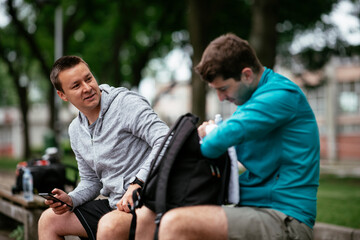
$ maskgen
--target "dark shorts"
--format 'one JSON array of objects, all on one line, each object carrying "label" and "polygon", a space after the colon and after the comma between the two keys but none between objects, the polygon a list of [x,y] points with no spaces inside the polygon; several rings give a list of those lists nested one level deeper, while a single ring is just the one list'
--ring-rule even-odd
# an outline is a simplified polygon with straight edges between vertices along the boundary
[{"label": "dark shorts", "polygon": [[249,239],[254,240],[290,240],[294,239],[308,240],[312,239],[312,229],[306,225],[293,218],[273,209],[252,207],[230,207],[224,206],[223,208],[226,214],[228,222],[228,240],[235,240]]},{"label": "dark shorts", "polygon": [[[96,200],[88,202],[74,209],[74,212],[79,220],[86,231],[88,236],[88,239],[95,240],[96,238],[97,229],[98,223],[101,217],[107,213],[108,213],[113,210],[109,205],[109,203],[107,199],[99,199],[101,200]],[[87,238],[83,238],[81,239],[85,239]]]}]

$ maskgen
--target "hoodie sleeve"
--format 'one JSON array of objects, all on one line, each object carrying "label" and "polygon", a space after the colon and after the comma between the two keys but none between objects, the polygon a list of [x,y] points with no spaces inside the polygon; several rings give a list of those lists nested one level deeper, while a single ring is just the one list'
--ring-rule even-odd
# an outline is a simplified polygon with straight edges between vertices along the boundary
[{"label": "hoodie sleeve", "polygon": [[132,133],[134,135],[142,139],[152,148],[151,152],[140,168],[139,172],[135,175],[142,180],[146,180],[151,164],[163,140],[169,129],[167,125],[162,121],[160,119],[150,106],[146,99],[139,95],[134,93],[127,95],[127,97],[123,99],[127,103],[123,105],[125,110],[128,114],[128,127]]}]

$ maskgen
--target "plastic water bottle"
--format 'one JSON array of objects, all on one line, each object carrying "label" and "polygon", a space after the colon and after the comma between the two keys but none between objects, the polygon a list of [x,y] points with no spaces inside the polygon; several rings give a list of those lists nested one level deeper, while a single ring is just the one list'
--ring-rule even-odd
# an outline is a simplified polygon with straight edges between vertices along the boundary
[{"label": "plastic water bottle", "polygon": [[33,201],[33,178],[29,168],[25,168],[22,180],[23,188],[23,195],[25,200],[28,201]]},{"label": "plastic water bottle", "polygon": [[205,130],[206,132],[206,134],[208,134],[214,129],[223,121],[221,115],[219,114],[217,114],[215,115],[214,124],[210,124],[206,126]]}]

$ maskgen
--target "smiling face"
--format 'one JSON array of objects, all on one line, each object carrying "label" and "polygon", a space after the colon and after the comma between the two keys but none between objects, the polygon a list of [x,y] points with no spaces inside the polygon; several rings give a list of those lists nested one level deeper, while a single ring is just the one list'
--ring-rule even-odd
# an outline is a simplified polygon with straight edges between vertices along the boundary
[{"label": "smiling face", "polygon": [[62,100],[67,101],[71,103],[88,118],[90,124],[97,119],[100,111],[100,106],[101,92],[95,78],[94,77],[89,69],[84,63],[80,62],[80,63],[73,67],[65,70],[59,73],[59,78],[63,91],[56,91]]}]

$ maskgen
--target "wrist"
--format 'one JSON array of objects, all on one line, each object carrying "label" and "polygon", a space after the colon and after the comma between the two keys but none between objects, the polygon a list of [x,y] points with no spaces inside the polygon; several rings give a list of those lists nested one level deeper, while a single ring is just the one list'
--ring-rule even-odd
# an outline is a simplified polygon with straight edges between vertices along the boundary
[{"label": "wrist", "polygon": [[130,180],[130,183],[131,185],[136,184],[140,186],[142,189],[144,185],[144,184],[145,183],[136,177],[132,177]]}]

